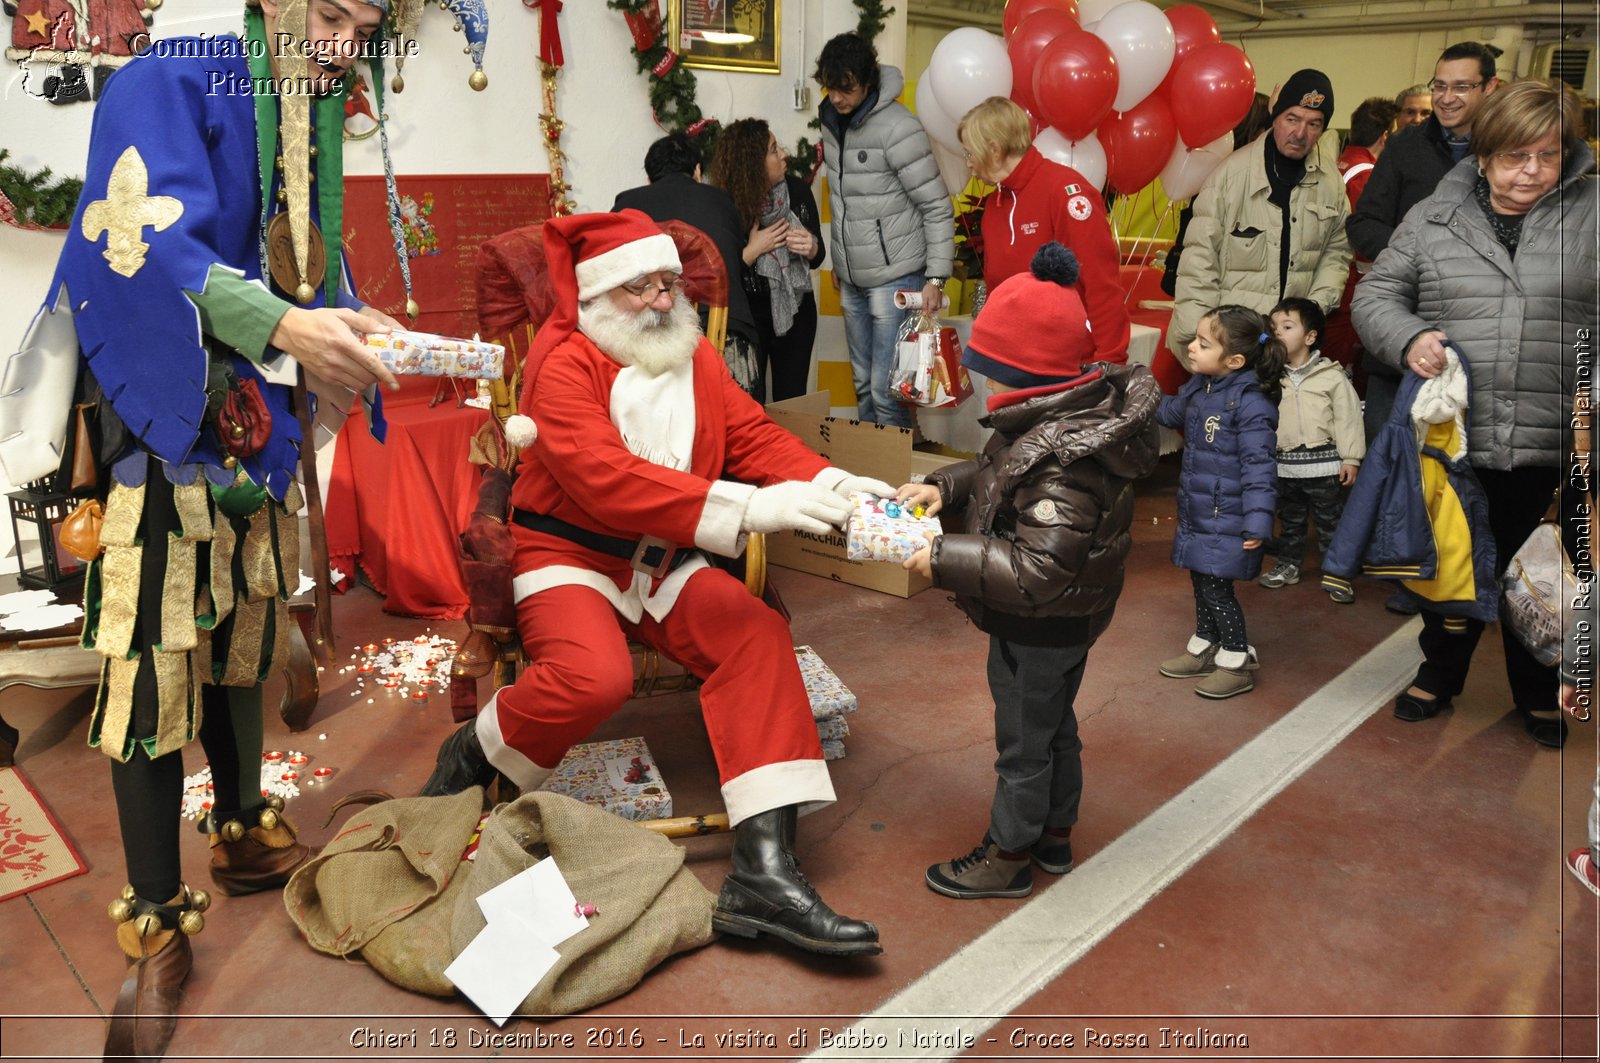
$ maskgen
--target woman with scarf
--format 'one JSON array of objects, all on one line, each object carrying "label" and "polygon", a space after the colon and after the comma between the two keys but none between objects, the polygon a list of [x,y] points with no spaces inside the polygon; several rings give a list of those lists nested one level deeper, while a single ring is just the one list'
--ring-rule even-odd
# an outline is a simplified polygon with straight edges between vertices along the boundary
[{"label": "woman with scarf", "polygon": [[709,183],[728,191],[750,236],[743,253],[743,282],[759,334],[758,367],[754,395],[763,402],[768,368],[770,364],[772,402],[797,396],[809,391],[812,349],[818,318],[811,273],[824,259],[818,208],[807,182],[786,175],[788,158],[763,119],[749,118],[730,123],[719,140],[709,174]]}]

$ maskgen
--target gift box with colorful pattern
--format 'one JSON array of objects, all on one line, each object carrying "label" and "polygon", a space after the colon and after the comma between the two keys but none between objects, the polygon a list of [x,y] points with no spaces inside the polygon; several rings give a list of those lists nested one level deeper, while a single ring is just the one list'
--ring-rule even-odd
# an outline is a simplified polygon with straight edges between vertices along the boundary
[{"label": "gift box with colorful pattern", "polygon": [[606,810],[620,817],[637,821],[668,818],[673,815],[672,798],[642,737],[585,743],[573,746],[541,787],[543,791],[562,794]]},{"label": "gift box with colorful pattern", "polygon": [[850,497],[854,507],[846,526],[846,550],[848,559],[862,561],[903,562],[928,545],[943,532],[938,518],[918,514],[891,499],[880,499],[872,495],[852,493]]},{"label": "gift box with colorful pattern", "polygon": [[366,344],[375,351],[385,366],[394,374],[479,378],[497,380],[503,376],[504,346],[485,342],[396,329],[388,334],[370,333],[366,335]]},{"label": "gift box with colorful pattern", "polygon": [[809,646],[796,646],[795,651],[814,717],[820,719],[857,712],[857,701],[855,695],[842,683],[836,675]]}]

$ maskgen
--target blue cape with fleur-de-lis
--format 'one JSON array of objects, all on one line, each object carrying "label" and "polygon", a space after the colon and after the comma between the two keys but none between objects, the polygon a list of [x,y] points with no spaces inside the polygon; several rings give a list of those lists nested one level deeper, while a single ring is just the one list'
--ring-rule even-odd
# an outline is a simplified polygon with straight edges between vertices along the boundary
[{"label": "blue cape with fleur-de-lis", "polygon": [[[250,282],[266,284],[262,249],[265,216],[255,101],[245,46],[239,37],[169,39],[112,75],[96,107],[83,191],[45,304],[53,308],[63,296],[72,313],[81,352],[114,409],[140,446],[172,466],[205,465],[220,479],[224,454],[206,421],[208,353],[198,310],[185,292],[203,293],[213,266],[221,266]],[[249,477],[279,499],[294,476],[301,434],[287,385],[268,383],[254,363],[236,352],[226,353],[238,378],[256,381],[272,415],[271,437],[262,451],[239,462]],[[360,306],[345,290],[325,300],[320,287],[316,305]],[[338,234],[328,234],[329,254],[338,254]]]}]

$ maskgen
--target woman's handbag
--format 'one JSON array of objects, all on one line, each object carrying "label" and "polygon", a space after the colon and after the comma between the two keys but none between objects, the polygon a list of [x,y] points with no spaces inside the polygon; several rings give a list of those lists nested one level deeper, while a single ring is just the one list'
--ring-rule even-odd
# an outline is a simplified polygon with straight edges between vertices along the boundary
[{"label": "woman's handbag", "polygon": [[[1560,517],[1561,490],[1559,486],[1546,516],[1511,559],[1502,576],[1502,620],[1537,661],[1550,668],[1561,661],[1565,637],[1564,618],[1583,586],[1564,547]],[[1589,478],[1589,461],[1592,450],[1591,408],[1587,391],[1580,386],[1574,400],[1573,433],[1574,450],[1572,467],[1585,486],[1577,514],[1582,523],[1579,533],[1579,542],[1591,542],[1594,500]]]}]

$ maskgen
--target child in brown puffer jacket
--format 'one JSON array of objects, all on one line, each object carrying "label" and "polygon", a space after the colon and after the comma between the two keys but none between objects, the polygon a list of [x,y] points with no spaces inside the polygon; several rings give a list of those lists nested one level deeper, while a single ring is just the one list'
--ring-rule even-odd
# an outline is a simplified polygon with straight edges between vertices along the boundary
[{"label": "child in brown puffer jacket", "polygon": [[1077,259],[1059,243],[1049,243],[1034,256],[1030,273],[1010,277],[992,292],[963,355],[963,365],[989,379],[988,417],[994,432],[979,457],[937,471],[923,484],[903,485],[897,497],[940,514],[947,533],[904,563],[955,594],[957,603],[990,639],[988,674],[995,707],[997,778],[988,831],[971,853],[927,868],[926,883],[936,891],[955,898],[1024,897],[1032,890],[1032,862],[1057,875],[1073,866],[1070,839],[1082,789],[1081,750],[1074,704],[1090,647],[1109,624],[1123,583],[1133,506],[1132,481],[1152,470],[1160,450],[1155,415],[1162,393],[1146,368],[1082,362],[1094,350],[1082,302],[1076,292]]}]

